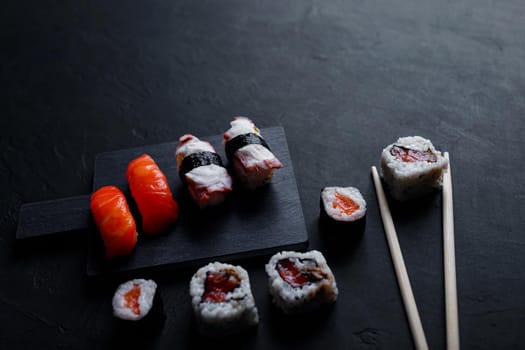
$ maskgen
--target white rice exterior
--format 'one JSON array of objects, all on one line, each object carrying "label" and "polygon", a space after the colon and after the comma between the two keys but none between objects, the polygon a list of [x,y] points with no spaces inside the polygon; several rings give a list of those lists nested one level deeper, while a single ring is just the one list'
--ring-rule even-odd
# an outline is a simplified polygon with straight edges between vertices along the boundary
[{"label": "white rice exterior", "polygon": [[[334,220],[338,221],[353,222],[360,219],[366,215],[366,202],[358,189],[354,187],[324,187],[321,193],[321,197],[324,209],[328,216]],[[335,193],[337,192],[344,196],[353,200],[353,201],[360,207],[349,215],[344,214],[337,208],[332,207],[335,199]]]},{"label": "white rice exterior", "polygon": [[[266,271],[269,278],[269,291],[274,303],[287,314],[294,314],[306,312],[314,310],[324,304],[330,304],[336,301],[338,294],[338,290],[334,276],[321,252],[315,250],[303,253],[290,251],[285,251],[275,254],[265,266]],[[309,283],[301,287],[295,288],[281,278],[276,268],[278,261],[287,258],[310,259],[316,260],[319,269],[327,275],[327,278],[317,282]],[[300,268],[299,262],[298,260],[296,265]]]},{"label": "white rice exterior", "polygon": [[[233,167],[238,177],[247,188],[252,189],[262,186],[270,181],[273,175],[273,170],[282,167],[282,165],[272,152],[265,147],[258,144],[249,144],[240,148],[235,152],[235,156],[233,160]],[[225,140],[224,143],[238,136],[250,133],[254,133],[260,136],[260,131],[252,121],[245,117],[236,117],[231,123],[231,128],[224,133]]]},{"label": "white rice exterior", "polygon": [[[259,320],[258,313],[252,293],[249,278],[247,271],[240,266],[236,266],[217,262],[213,262],[199,269],[193,276],[190,282],[190,294],[192,301],[192,307],[200,329],[201,333],[212,336],[225,335],[237,332],[249,326],[257,325]],[[218,272],[226,269],[235,271],[240,280],[240,286],[227,294],[225,302],[203,302],[202,297],[205,291],[206,272]]]},{"label": "white rice exterior", "polygon": [[[224,167],[213,164],[209,165],[201,166],[193,169],[185,174],[189,192],[196,203],[202,208],[218,204],[224,201],[231,190],[232,192],[232,178]],[[180,143],[175,153],[178,170],[184,158],[192,154],[205,151],[216,153],[214,147],[207,142],[202,141],[192,135],[185,135],[180,138]]]},{"label": "white rice exterior", "polygon": [[[114,316],[124,320],[137,321],[145,317],[152,308],[157,285],[153,280],[137,279],[133,279],[122,284],[117,288],[112,301]],[[133,288],[136,283],[140,286],[140,294],[138,299],[139,309],[139,315],[137,315],[124,305],[127,303],[124,297],[127,292]]]},{"label": "white rice exterior", "polygon": [[[447,159],[443,157],[440,151],[436,150],[430,140],[424,138],[419,136],[411,136],[409,137],[401,137],[394,143],[389,145],[383,149],[381,157],[381,174],[386,183],[391,196],[396,199],[402,201],[414,198],[430,192],[434,189],[440,187],[442,182],[442,172],[447,169],[448,165]],[[430,150],[437,158],[436,162],[419,161],[409,162],[404,162],[398,159],[389,152],[394,145],[401,146],[410,149],[424,152]]]}]

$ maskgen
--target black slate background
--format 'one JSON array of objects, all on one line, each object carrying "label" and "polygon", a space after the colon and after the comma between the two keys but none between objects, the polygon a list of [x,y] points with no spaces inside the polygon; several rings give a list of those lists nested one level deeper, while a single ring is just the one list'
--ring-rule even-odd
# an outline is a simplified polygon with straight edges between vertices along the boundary
[{"label": "black slate background", "polygon": [[[262,349],[374,348],[397,349],[413,347],[381,224],[369,171],[370,165],[377,164],[381,149],[399,136],[418,134],[431,138],[437,147],[451,152],[455,198],[457,266],[461,343],[465,349],[525,348],[525,248],[522,173],[524,168],[525,62],[525,3],[519,0],[394,1],[134,1],[4,1],[0,12],[0,279],[0,348],[114,348],[119,341],[151,348],[193,348],[217,346]],[[14,242],[17,213],[22,203],[88,193],[91,189],[94,156],[99,152],[172,141],[187,132],[206,136],[224,131],[233,115],[249,115],[263,127],[283,125],[287,136],[312,248],[324,251],[339,283],[340,297],[333,309],[311,318],[288,320],[271,308],[262,261],[242,261],[250,274],[261,317],[258,330],[236,339],[214,342],[201,341],[193,329],[187,289],[192,270],[154,276],[159,284],[166,319],[156,333],[141,337],[120,329],[111,316],[111,295],[122,279],[89,280],[84,274],[87,235],[93,232],[79,232],[31,243]],[[394,207],[394,219],[430,348],[445,348],[440,199],[438,194],[415,206]],[[369,204],[367,229],[361,238],[344,244],[328,240],[318,226],[318,198],[321,187],[334,184],[359,186]]]}]

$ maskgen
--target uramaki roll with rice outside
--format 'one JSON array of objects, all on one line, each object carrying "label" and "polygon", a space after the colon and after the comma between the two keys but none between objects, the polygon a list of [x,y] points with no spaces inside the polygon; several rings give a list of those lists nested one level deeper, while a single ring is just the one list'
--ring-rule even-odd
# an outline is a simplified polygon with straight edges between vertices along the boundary
[{"label": "uramaki roll with rice outside", "polygon": [[419,136],[411,136],[409,137],[401,137],[394,143],[389,145],[383,149],[381,156],[381,174],[387,186],[388,191],[393,198],[400,201],[404,201],[416,198],[429,193],[435,189],[441,187],[443,171],[447,169],[448,165],[448,160],[442,156],[441,152],[435,149],[431,141]]},{"label": "uramaki roll with rice outside", "polygon": [[269,278],[269,291],[272,297],[274,304],[287,314],[298,314],[316,310],[323,305],[331,304],[336,301],[338,294],[336,283],[334,276],[321,252],[313,250],[308,252],[302,253],[290,251],[285,251],[275,254],[265,266],[266,271]]},{"label": "uramaki roll with rice outside", "polygon": [[222,336],[237,333],[248,327],[257,325],[259,320],[258,313],[252,293],[248,273],[243,267],[217,262],[213,262],[199,269],[192,278],[190,284],[190,293],[194,313],[200,333],[207,336]]}]

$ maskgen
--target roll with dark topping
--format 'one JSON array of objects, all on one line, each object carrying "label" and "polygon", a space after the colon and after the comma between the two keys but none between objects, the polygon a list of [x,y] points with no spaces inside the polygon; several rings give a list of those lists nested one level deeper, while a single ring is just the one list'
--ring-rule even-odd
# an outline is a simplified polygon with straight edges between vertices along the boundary
[{"label": "roll with dark topping", "polygon": [[416,198],[426,194],[441,186],[443,172],[448,167],[448,163],[447,159],[443,157],[440,151],[436,150],[431,141],[420,136],[401,137],[394,143],[389,145],[383,149],[381,157],[381,174],[387,186],[388,191],[393,198],[402,201]]},{"label": "roll with dark topping", "polygon": [[274,304],[287,314],[293,314],[316,310],[321,306],[335,302],[337,298],[338,292],[334,276],[329,268],[323,255],[319,251],[314,250],[304,253],[286,251],[275,254],[266,265],[266,271],[269,278],[269,288]]}]

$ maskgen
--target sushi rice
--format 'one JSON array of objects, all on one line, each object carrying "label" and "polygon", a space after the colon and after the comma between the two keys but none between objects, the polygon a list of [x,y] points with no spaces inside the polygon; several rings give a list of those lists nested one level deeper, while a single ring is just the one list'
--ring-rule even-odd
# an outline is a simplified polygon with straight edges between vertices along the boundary
[{"label": "sushi rice", "polygon": [[[325,187],[321,192],[321,209],[332,220],[344,222],[354,222],[362,218],[366,215],[366,202],[358,189],[354,187]],[[345,212],[346,211],[333,203],[337,203],[337,196],[342,196],[343,198],[351,200],[357,207],[352,210],[349,214]]]},{"label": "sushi rice", "polygon": [[[338,294],[338,290],[334,276],[321,252],[314,250],[308,252],[302,253],[290,251],[285,251],[275,254],[266,265],[265,267],[269,280],[269,291],[275,305],[281,309],[285,314],[294,314],[307,312],[315,310],[323,305],[330,304],[336,301]],[[305,275],[309,275],[308,281],[304,281],[295,285],[281,276],[278,265],[283,262],[291,262],[300,273]]]},{"label": "sushi rice", "polygon": [[[223,202],[232,190],[232,179],[226,168],[218,164],[211,164],[213,163],[195,167],[181,176],[187,184],[189,193],[200,208],[216,205]],[[213,154],[222,163],[213,146],[207,142],[203,141],[192,135],[186,134],[179,139],[179,143],[175,154],[178,168],[180,174],[184,159],[189,156],[204,152],[205,153]]]},{"label": "sushi rice", "polygon": [[114,316],[121,319],[131,321],[138,321],[144,318],[148,314],[152,307],[157,285],[153,280],[137,279],[133,279],[122,284],[118,287],[114,295],[112,302]]},{"label": "sushi rice", "polygon": [[[231,123],[231,128],[224,133],[224,145],[229,161],[233,163],[233,168],[237,177],[245,187],[252,190],[262,186],[269,182],[273,176],[274,169],[282,168],[282,164],[270,150],[263,139],[258,128],[251,120],[245,117],[235,117]],[[244,138],[246,139],[240,142],[241,147],[237,149],[230,155],[228,155],[228,143],[234,142],[233,139]]]},{"label": "sushi rice", "polygon": [[[395,143],[389,145],[383,149],[381,156],[381,174],[387,185],[388,190],[393,198],[402,201],[413,199],[428,193],[441,186],[443,171],[448,167],[448,163],[447,159],[443,157],[440,151],[436,150],[431,141],[419,136],[400,137]],[[406,154],[402,155],[396,154],[396,150],[400,150]],[[413,156],[409,153],[416,154]]]},{"label": "sushi rice", "polygon": [[[195,273],[190,282],[190,294],[192,302],[192,307],[201,333],[210,336],[215,336],[226,335],[238,332],[247,327],[257,325],[259,320],[258,313],[252,293],[249,278],[247,271],[240,266],[235,266],[218,262],[213,262],[201,268]],[[223,300],[215,302],[206,298],[206,287],[208,275],[213,274],[227,273],[238,281],[238,285],[232,290],[222,295]]]}]

